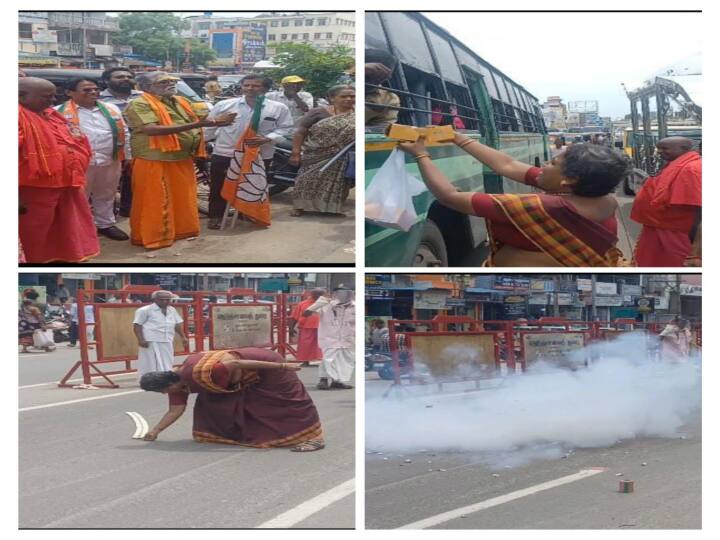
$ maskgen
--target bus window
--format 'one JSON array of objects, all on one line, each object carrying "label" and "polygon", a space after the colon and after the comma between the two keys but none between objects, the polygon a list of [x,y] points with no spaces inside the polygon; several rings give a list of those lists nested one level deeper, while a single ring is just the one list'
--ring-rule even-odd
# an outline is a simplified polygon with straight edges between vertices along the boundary
[{"label": "bus window", "polygon": [[[479,130],[483,136],[485,131],[481,129],[479,120],[480,115],[478,114],[477,107],[471,97],[468,89],[463,86],[454,85],[450,83],[446,83],[446,87],[448,92],[448,100],[455,106],[449,105],[446,110],[452,114],[450,114],[453,126],[457,129]],[[455,108],[455,113],[450,109]]]},{"label": "bus window", "polygon": [[508,103],[509,101],[509,97],[507,93],[507,90],[504,84],[500,75],[492,71],[493,80],[494,79],[496,84],[499,91],[501,101]]},{"label": "bus window", "polygon": [[435,69],[432,62],[432,58],[419,22],[414,18],[405,13],[397,12],[388,12],[380,14],[386,26],[387,31],[396,54],[402,62],[428,73],[434,73]]},{"label": "bus window", "polygon": [[443,78],[451,82],[458,84],[464,84],[461,72],[451,46],[449,42],[429,29],[428,34],[432,46],[436,55],[439,70]]},{"label": "bus window", "polygon": [[388,45],[380,21],[379,14],[374,12],[366,12],[365,23],[366,47],[379,48],[377,49],[388,50]]},{"label": "bus window", "polygon": [[414,109],[414,125],[423,126],[432,124],[433,103],[432,99],[446,100],[439,77],[421,71],[407,65],[403,65],[403,70],[407,84],[407,91],[415,95],[407,96],[400,95],[402,106]]},{"label": "bus window", "polygon": [[504,81],[508,90],[510,99],[510,103],[516,107],[519,107],[520,105],[519,101],[515,92],[515,90],[514,86],[511,82],[506,79]]}]

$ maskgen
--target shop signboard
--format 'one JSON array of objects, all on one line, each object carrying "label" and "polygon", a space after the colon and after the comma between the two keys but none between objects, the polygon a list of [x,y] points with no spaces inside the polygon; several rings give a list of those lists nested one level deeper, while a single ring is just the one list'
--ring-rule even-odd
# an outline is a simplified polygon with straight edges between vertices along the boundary
[{"label": "shop signboard", "polygon": [[474,282],[474,288],[480,288],[489,289],[493,288],[494,280],[495,276],[489,275],[483,275],[475,277]]},{"label": "shop signboard", "polygon": [[686,296],[702,296],[702,285],[695,285],[684,283],[680,283],[680,291],[681,295]]},{"label": "shop signboard", "polygon": [[419,290],[414,291],[414,300],[413,305],[415,309],[446,310],[446,301],[448,297],[449,291],[436,289],[428,289],[430,290],[417,291]]},{"label": "shop signboard", "polygon": [[276,278],[272,279],[264,279],[260,281],[259,288],[260,292],[276,292],[278,291],[287,292],[289,288],[288,284],[288,280],[284,278]]},{"label": "shop signboard", "polygon": [[495,276],[494,288],[498,290],[527,291],[530,287],[530,279],[504,275]]},{"label": "shop signboard", "polygon": [[154,283],[159,286],[165,289],[172,290],[178,288],[178,279],[180,277],[176,274],[154,274]]},{"label": "shop signboard", "polygon": [[547,305],[549,299],[547,294],[531,294],[528,298],[528,304],[533,305]]},{"label": "shop signboard", "polygon": [[377,289],[367,288],[365,294],[366,298],[371,299],[390,299],[394,297],[394,292],[390,290],[384,289]]},{"label": "shop signboard", "polygon": [[556,293],[557,295],[558,305],[565,306],[573,305],[573,294],[571,293]]},{"label": "shop signboard", "polygon": [[576,282],[577,286],[578,291],[583,291],[592,292],[592,281],[593,280],[589,279],[578,278]]},{"label": "shop signboard", "polygon": [[624,284],[622,286],[622,294],[630,296],[642,296],[642,287],[638,285]]},{"label": "shop signboard", "polygon": [[617,284],[615,283],[595,282],[595,293],[598,295],[604,295],[606,296],[617,295],[618,291],[617,290]]},{"label": "shop signboard", "polygon": [[365,279],[365,286],[380,286],[386,283],[391,283],[391,276],[386,274],[366,274]]},{"label": "shop signboard", "polygon": [[465,307],[466,303],[464,298],[452,298],[448,297],[447,299],[446,297],[446,305],[448,308],[455,307]]},{"label": "shop signboard", "polygon": [[530,282],[530,290],[533,292],[550,292],[554,291],[554,281],[532,279]]},{"label": "shop signboard", "polygon": [[599,307],[614,307],[623,305],[623,297],[615,295],[616,296],[596,296],[595,301],[595,305]]}]

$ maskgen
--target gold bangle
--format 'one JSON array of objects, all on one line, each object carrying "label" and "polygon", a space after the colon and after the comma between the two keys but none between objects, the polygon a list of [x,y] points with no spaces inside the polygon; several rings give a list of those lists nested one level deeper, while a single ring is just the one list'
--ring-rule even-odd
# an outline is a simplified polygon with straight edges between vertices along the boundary
[{"label": "gold bangle", "polygon": [[430,158],[431,160],[431,157],[429,153],[425,152],[426,153],[421,153],[415,156],[414,160],[418,161],[423,158]]},{"label": "gold bangle", "polygon": [[472,140],[474,139],[468,138],[457,145],[461,148],[463,148],[475,141]]}]

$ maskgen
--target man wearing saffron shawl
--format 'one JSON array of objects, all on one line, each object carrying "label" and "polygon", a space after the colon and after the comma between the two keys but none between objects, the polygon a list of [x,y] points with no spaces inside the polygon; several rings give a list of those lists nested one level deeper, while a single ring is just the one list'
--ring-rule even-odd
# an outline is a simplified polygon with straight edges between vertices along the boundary
[{"label": "man wearing saffron shawl", "polygon": [[19,78],[19,200],[22,211],[19,218],[19,236],[28,263],[83,262],[99,254],[99,245],[91,211],[84,190],[86,179],[85,175],[92,153],[87,138],[77,129],[72,129],[63,116],[52,108],[56,87],[49,81],[33,77]]},{"label": "man wearing saffron shawl", "polygon": [[684,137],[667,137],[657,143],[658,153],[666,163],[657,176],[648,178],[635,198],[630,218],[643,225],[635,250],[634,256],[638,267],[664,267],[701,266],[701,192],[702,162],[700,154],[691,150],[693,141]]},{"label": "man wearing saffron shawl", "polygon": [[103,103],[98,100],[99,88],[94,80],[80,77],[69,81],[66,87],[66,94],[71,98],[55,109],[65,117],[69,124],[78,128],[87,137],[92,149],[92,157],[86,173],[86,193],[90,202],[98,233],[111,239],[122,241],[129,239],[128,235],[115,226],[114,204],[123,166],[129,150],[129,136],[127,127],[118,108],[110,103]]},{"label": "man wearing saffron shawl", "polygon": [[218,115],[212,120],[200,120],[186,99],[177,95],[177,79],[164,72],[152,72],[138,75],[136,81],[143,94],[132,101],[125,112],[131,132],[131,145],[133,157],[132,185],[133,199],[130,218],[132,243],[150,249],[168,247],[179,239],[197,236],[200,228],[196,196],[196,180],[192,157],[206,157],[203,136],[201,128],[230,125],[234,118],[234,114]]}]

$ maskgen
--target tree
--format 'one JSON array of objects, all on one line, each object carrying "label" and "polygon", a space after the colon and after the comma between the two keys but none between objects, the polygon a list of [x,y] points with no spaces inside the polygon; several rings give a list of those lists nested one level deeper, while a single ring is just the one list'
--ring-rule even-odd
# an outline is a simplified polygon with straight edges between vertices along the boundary
[{"label": "tree", "polygon": [[268,70],[268,76],[278,82],[284,77],[290,75],[297,75],[306,80],[305,89],[316,96],[323,96],[332,85],[336,84],[345,71],[354,65],[355,61],[350,49],[342,46],[335,46],[323,52],[309,44],[301,43],[285,43],[278,45],[273,62],[282,67]]},{"label": "tree", "polygon": [[195,64],[203,64],[216,57],[216,52],[195,38],[187,40],[180,37],[180,32],[189,28],[189,22],[168,12],[131,12],[120,14],[119,19],[120,32],[114,36],[115,44],[132,46],[134,52],[157,62],[164,62],[168,60],[175,61],[184,59],[185,44],[189,41],[191,48],[191,62]]}]

